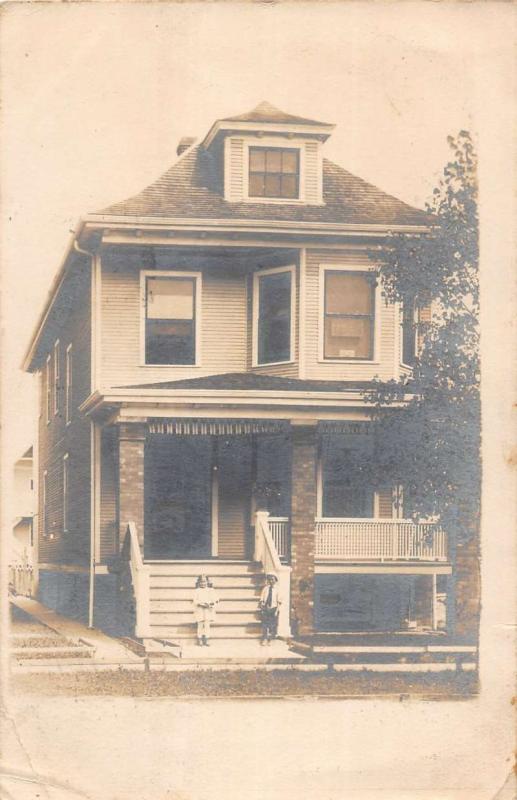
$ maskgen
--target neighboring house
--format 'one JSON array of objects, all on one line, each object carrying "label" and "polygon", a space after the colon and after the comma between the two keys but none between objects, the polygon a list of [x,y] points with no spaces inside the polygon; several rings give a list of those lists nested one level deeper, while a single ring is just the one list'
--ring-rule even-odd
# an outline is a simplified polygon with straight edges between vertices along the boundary
[{"label": "neighboring house", "polygon": [[374,378],[397,380],[410,372],[416,343],[401,307],[385,303],[370,254],[392,231],[426,235],[434,219],[390,196],[323,157],[323,149],[334,125],[294,116],[263,103],[249,113],[216,121],[201,142],[183,138],[175,165],[140,194],[82,219],[30,346],[25,367],[41,375],[39,438],[39,590],[42,601],[63,612],[84,617],[108,630],[174,640],[195,636],[190,601],[198,573],[210,574],[221,598],[214,631],[218,637],[258,637],[257,596],[266,571],[276,571],[284,598],[280,626],[282,636],[308,636],[318,631],[377,632],[467,630],[460,618],[469,601],[468,560],[458,566],[463,580],[454,583],[453,547],[439,526],[404,519],[403,486],[372,485],[366,464],[377,457],[364,392]]},{"label": "neighboring house", "polygon": [[10,589],[18,594],[32,595],[34,588],[34,558],[35,548],[33,523],[35,503],[33,464],[33,449],[31,445],[14,464],[13,505],[16,514],[13,525],[9,556],[9,583]]}]

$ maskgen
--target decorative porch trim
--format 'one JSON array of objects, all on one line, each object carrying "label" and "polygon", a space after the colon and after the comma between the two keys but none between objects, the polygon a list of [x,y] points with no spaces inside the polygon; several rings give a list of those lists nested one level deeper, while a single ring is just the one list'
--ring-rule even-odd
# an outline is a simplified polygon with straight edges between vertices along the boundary
[{"label": "decorative porch trim", "polygon": [[277,433],[287,432],[289,428],[289,423],[282,420],[254,420],[190,419],[155,420],[149,420],[148,431],[151,434],[182,435],[243,435]]}]

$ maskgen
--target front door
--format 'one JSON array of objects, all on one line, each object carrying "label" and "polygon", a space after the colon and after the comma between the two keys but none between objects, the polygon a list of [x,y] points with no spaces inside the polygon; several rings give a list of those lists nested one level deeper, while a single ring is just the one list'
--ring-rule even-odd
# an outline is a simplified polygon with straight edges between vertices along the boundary
[{"label": "front door", "polygon": [[219,558],[228,559],[246,560],[251,557],[250,526],[252,471],[251,447],[248,437],[236,437],[225,439],[221,437],[218,442],[217,463],[217,554]]}]

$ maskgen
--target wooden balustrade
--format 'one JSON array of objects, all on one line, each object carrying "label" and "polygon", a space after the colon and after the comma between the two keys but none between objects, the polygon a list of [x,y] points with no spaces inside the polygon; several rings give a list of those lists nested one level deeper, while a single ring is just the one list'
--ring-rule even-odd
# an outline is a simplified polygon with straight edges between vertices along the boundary
[{"label": "wooden balustrade", "polygon": [[321,518],[316,520],[315,540],[315,558],[321,559],[372,561],[414,560],[423,561],[447,561],[447,535],[439,526],[432,522],[415,523],[409,520],[389,519],[359,519]]},{"label": "wooden balustrade", "polygon": [[280,559],[289,559],[290,553],[290,525],[288,517],[273,517],[269,516],[268,518],[269,526],[275,547],[279,555]]}]

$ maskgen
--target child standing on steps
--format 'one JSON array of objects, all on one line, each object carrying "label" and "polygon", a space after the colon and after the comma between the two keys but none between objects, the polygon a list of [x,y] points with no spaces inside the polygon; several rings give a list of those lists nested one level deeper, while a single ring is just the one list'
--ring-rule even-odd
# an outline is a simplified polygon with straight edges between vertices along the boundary
[{"label": "child standing on steps", "polygon": [[197,633],[198,645],[203,646],[209,646],[210,625],[215,619],[215,609],[218,602],[218,598],[213,587],[208,578],[204,575],[200,575],[197,580],[193,600],[195,621],[197,622]]},{"label": "child standing on steps", "polygon": [[270,644],[271,640],[276,638],[277,634],[279,613],[280,609],[281,601],[277,584],[278,580],[276,574],[268,574],[266,577],[266,584],[261,593],[259,604],[262,622],[262,645]]}]

